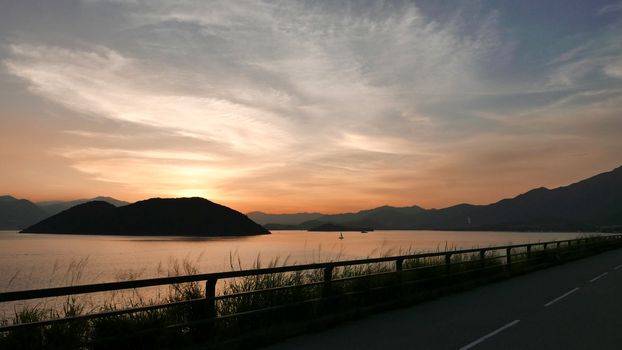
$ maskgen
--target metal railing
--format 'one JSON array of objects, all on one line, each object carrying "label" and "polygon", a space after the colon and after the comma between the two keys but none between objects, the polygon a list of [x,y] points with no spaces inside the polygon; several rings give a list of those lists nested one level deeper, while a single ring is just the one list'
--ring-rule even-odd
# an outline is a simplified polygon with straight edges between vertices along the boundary
[{"label": "metal railing", "polygon": [[[43,298],[59,297],[101,292],[105,292],[188,283],[205,282],[205,298],[94,313],[70,317],[27,323],[3,325],[0,329],[0,333],[21,329],[46,326],[59,323],[81,321],[186,305],[200,305],[205,311],[205,317],[200,320],[191,321],[171,326],[179,327],[210,323],[220,319],[238,316],[240,314],[226,315],[217,315],[216,301],[232,298],[241,298],[270,291],[278,291],[303,287],[316,286],[326,291],[330,290],[331,284],[340,281],[370,277],[365,275],[333,279],[335,269],[358,265],[388,263],[393,265],[392,271],[377,274],[395,274],[398,278],[398,284],[409,283],[400,279],[403,273],[412,269],[405,268],[404,262],[433,257],[442,263],[426,267],[444,268],[444,274],[450,274],[454,265],[464,264],[464,262],[452,262],[452,257],[468,254],[474,256],[478,255],[483,270],[486,260],[501,260],[504,270],[511,271],[516,257],[520,256],[530,260],[535,253],[549,251],[552,247],[556,249],[562,248],[603,247],[604,249],[622,246],[622,234],[615,234],[573,239],[487,247],[384,257],[273,267],[190,275],[71,286],[8,292],[0,293],[0,302],[12,302]],[[223,280],[271,274],[298,272],[316,270],[322,271],[320,281],[298,285],[281,286],[274,288],[248,291],[224,295],[217,295],[217,283]],[[271,308],[283,308],[308,301],[302,300],[298,303],[274,306]],[[492,257],[487,257],[487,253],[493,251],[506,253]],[[324,291],[319,299],[327,299],[335,297]],[[266,310],[260,309],[248,313],[261,312]],[[469,259],[470,264],[478,261]]]}]

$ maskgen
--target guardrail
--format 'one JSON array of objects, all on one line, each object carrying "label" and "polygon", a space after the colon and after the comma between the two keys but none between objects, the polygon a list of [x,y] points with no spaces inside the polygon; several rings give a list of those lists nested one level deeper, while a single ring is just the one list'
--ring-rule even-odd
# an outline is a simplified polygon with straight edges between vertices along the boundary
[{"label": "guardrail", "polygon": [[[186,283],[201,282],[205,284],[205,293],[204,298],[96,313],[64,318],[27,323],[5,325],[0,328],[0,333],[35,327],[39,327],[68,322],[81,321],[186,305],[200,305],[204,311],[204,318],[170,326],[174,327],[185,327],[200,324],[208,324],[220,319],[233,317],[239,315],[217,315],[216,301],[232,298],[239,298],[269,291],[285,290],[304,287],[315,286],[323,289],[320,299],[329,299],[335,297],[329,292],[333,283],[344,280],[369,277],[369,275],[356,276],[334,280],[333,273],[336,269],[350,266],[386,263],[393,264],[393,270],[382,274],[392,273],[397,276],[398,285],[411,282],[401,280],[402,273],[411,269],[404,268],[406,261],[430,258],[435,258],[442,263],[425,267],[444,268],[444,274],[450,274],[454,265],[464,264],[464,262],[452,262],[452,257],[469,254],[475,257],[478,253],[480,261],[501,260],[504,270],[511,271],[517,255],[530,261],[535,251],[544,252],[559,248],[606,247],[615,247],[622,246],[622,234],[617,234],[565,240],[541,242],[426,253],[330,262],[263,268],[190,275],[82,285],[18,291],[0,293],[0,302],[12,302],[43,298],[59,297],[100,292],[106,292]],[[217,283],[222,280],[271,274],[290,273],[310,270],[321,270],[321,280],[316,282],[266,289],[248,291],[225,295],[217,295]],[[487,253],[494,251],[506,254],[487,258]],[[297,303],[279,305],[275,308],[285,308]],[[261,309],[249,313],[266,311]],[[481,264],[483,270],[485,264]]]}]

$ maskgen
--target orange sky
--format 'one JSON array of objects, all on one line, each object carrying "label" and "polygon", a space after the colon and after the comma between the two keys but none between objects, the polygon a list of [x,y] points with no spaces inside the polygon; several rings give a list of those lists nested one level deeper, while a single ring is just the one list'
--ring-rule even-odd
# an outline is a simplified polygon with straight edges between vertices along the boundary
[{"label": "orange sky", "polygon": [[[589,2],[572,9],[554,2],[517,8],[496,2],[447,7],[439,2],[409,2],[369,6],[356,2],[347,7],[336,3],[285,3],[277,7],[261,3],[168,4],[157,1],[132,6],[121,2],[86,2],[75,5],[48,3],[36,9],[17,3],[0,17],[0,68],[0,193],[36,201],[86,198],[102,195],[132,201],[153,197],[201,196],[243,211],[289,212],[314,211],[329,213],[354,211],[383,205],[441,207],[462,203],[486,204],[542,186],[559,187],[622,165],[622,48],[620,42],[622,23],[618,8]],[[541,15],[543,6],[557,7],[555,19]]]}]

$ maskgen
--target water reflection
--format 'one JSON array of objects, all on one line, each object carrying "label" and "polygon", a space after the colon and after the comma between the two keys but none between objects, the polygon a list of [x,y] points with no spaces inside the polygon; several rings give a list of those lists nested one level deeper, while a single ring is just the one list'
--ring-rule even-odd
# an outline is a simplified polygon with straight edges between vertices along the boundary
[{"label": "water reflection", "polygon": [[[19,234],[14,231],[0,232],[0,291],[16,290],[108,281],[114,281],[127,278],[146,278],[166,275],[171,265],[185,260],[194,265],[200,273],[230,270],[232,265],[236,268],[249,268],[258,262],[264,266],[274,259],[287,260],[288,264],[294,264],[351,259],[404,253],[479,247],[507,244],[573,238],[577,233],[464,232],[444,231],[376,231],[363,234],[358,232],[344,232],[344,239],[340,240],[338,232],[277,231],[270,235],[239,237],[152,237]],[[78,262],[88,259],[77,276],[75,269]]]}]

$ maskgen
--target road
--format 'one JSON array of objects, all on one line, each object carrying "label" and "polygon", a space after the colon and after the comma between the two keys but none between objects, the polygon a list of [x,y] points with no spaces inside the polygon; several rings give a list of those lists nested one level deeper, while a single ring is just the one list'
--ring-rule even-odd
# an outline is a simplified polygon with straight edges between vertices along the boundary
[{"label": "road", "polygon": [[513,349],[622,349],[622,248],[590,257],[441,298],[403,309],[378,314],[317,333],[291,338],[266,348],[271,350],[290,349],[398,349]]}]

